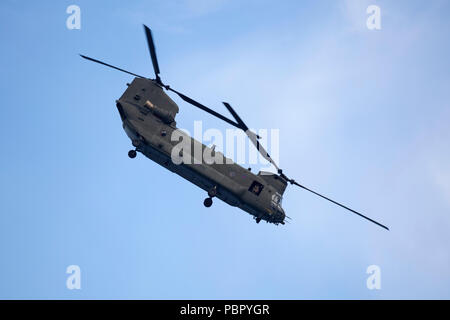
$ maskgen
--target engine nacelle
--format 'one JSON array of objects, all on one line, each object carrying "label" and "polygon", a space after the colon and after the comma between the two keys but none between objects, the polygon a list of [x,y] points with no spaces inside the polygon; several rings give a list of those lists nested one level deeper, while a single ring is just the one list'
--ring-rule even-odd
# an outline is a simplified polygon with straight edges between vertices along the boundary
[{"label": "engine nacelle", "polygon": [[174,123],[174,115],[170,112],[164,109],[162,109],[152,103],[148,100],[145,103],[145,105],[153,114],[159,118],[164,122],[168,124],[171,124],[173,121]]}]

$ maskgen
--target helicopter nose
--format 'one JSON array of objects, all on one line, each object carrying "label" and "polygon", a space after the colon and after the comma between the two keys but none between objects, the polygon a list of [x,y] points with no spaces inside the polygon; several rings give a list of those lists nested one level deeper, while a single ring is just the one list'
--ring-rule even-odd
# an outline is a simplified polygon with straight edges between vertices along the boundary
[{"label": "helicopter nose", "polygon": [[284,224],[284,221],[286,216],[284,210],[282,208],[278,208],[277,213],[277,217],[281,224]]}]

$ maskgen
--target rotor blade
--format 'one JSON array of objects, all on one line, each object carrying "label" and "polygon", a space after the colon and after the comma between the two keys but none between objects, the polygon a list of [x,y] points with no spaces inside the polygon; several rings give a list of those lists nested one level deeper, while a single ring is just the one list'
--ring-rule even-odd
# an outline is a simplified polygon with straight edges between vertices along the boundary
[{"label": "rotor blade", "polygon": [[264,158],[270,163],[278,170],[280,169],[264,148],[259,142],[259,136],[253,132],[249,130],[247,126],[239,116],[229,104],[225,102],[222,102],[236,120],[240,127],[247,135],[250,140]]},{"label": "rotor blade", "polygon": [[81,57],[88,60],[101,64],[106,66],[131,75],[141,78],[146,78],[142,76],[141,76],[123,69],[119,68],[101,61],[85,56],[80,54]]},{"label": "rotor blade", "polygon": [[262,156],[278,170],[276,171],[280,170],[278,166],[277,165],[264,148],[259,142],[259,136],[253,132],[247,129],[245,132],[250,140]]},{"label": "rotor blade", "polygon": [[227,102],[223,102],[223,103],[228,110],[236,120],[243,130],[246,131],[248,130],[248,128],[241,118],[239,116],[234,110]]},{"label": "rotor blade", "polygon": [[154,71],[155,72],[156,80],[160,83],[161,81],[159,76],[160,72],[160,71],[156,54],[156,51],[152,35],[151,29],[150,29],[145,25],[143,25],[144,27],[145,32],[149,49],[152,62]]},{"label": "rotor blade", "polygon": [[292,180],[291,181],[292,183],[300,187],[317,195],[339,206],[352,212],[369,221],[387,230],[389,230],[389,228],[374,220],[364,215],[333,200],[314,191]]},{"label": "rotor blade", "polygon": [[166,89],[175,93],[182,99],[187,102],[208,113],[230,124],[235,127],[240,128],[241,128],[239,124],[229,119],[215,111],[203,105],[196,101],[177,91],[167,86],[166,85]]}]

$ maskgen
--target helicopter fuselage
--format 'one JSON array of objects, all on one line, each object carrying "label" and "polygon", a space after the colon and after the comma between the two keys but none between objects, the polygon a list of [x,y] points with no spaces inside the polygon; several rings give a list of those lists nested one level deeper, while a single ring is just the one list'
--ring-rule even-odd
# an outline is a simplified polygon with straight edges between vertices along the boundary
[{"label": "helicopter fuselage", "polygon": [[[215,156],[223,157],[219,163],[207,163],[202,159],[195,158],[195,153],[191,151],[188,155],[173,151],[178,142],[172,139],[173,133],[177,130],[177,135],[190,140],[191,146],[190,150],[202,149],[202,156],[205,150],[211,153],[216,153],[212,149],[193,139],[176,127],[175,117],[179,109],[175,102],[167,95],[155,80],[140,78],[135,78],[121,97],[116,103],[125,131],[136,150],[160,165],[184,178],[207,192],[210,199],[216,197],[230,205],[237,207],[253,215],[257,222],[263,220],[276,224],[284,224],[285,214],[281,206],[281,199],[287,184],[285,180],[278,175],[261,172],[257,175],[235,163],[218,152]],[[212,201],[207,205],[207,198],[204,206],[210,206]]]}]

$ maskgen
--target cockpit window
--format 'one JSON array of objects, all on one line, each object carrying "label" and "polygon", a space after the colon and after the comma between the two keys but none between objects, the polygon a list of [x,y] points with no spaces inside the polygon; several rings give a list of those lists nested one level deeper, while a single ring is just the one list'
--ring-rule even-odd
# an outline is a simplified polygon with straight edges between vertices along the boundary
[{"label": "cockpit window", "polygon": [[278,204],[280,203],[280,199],[282,199],[277,195],[275,195],[274,197],[274,201],[277,205]]},{"label": "cockpit window", "polygon": [[272,195],[272,203],[277,206],[281,206],[282,202],[282,196],[280,194],[276,193]]},{"label": "cockpit window", "polygon": [[251,185],[249,189],[248,190],[256,195],[259,195],[261,192],[264,186],[260,183],[256,181],[254,181]]}]

